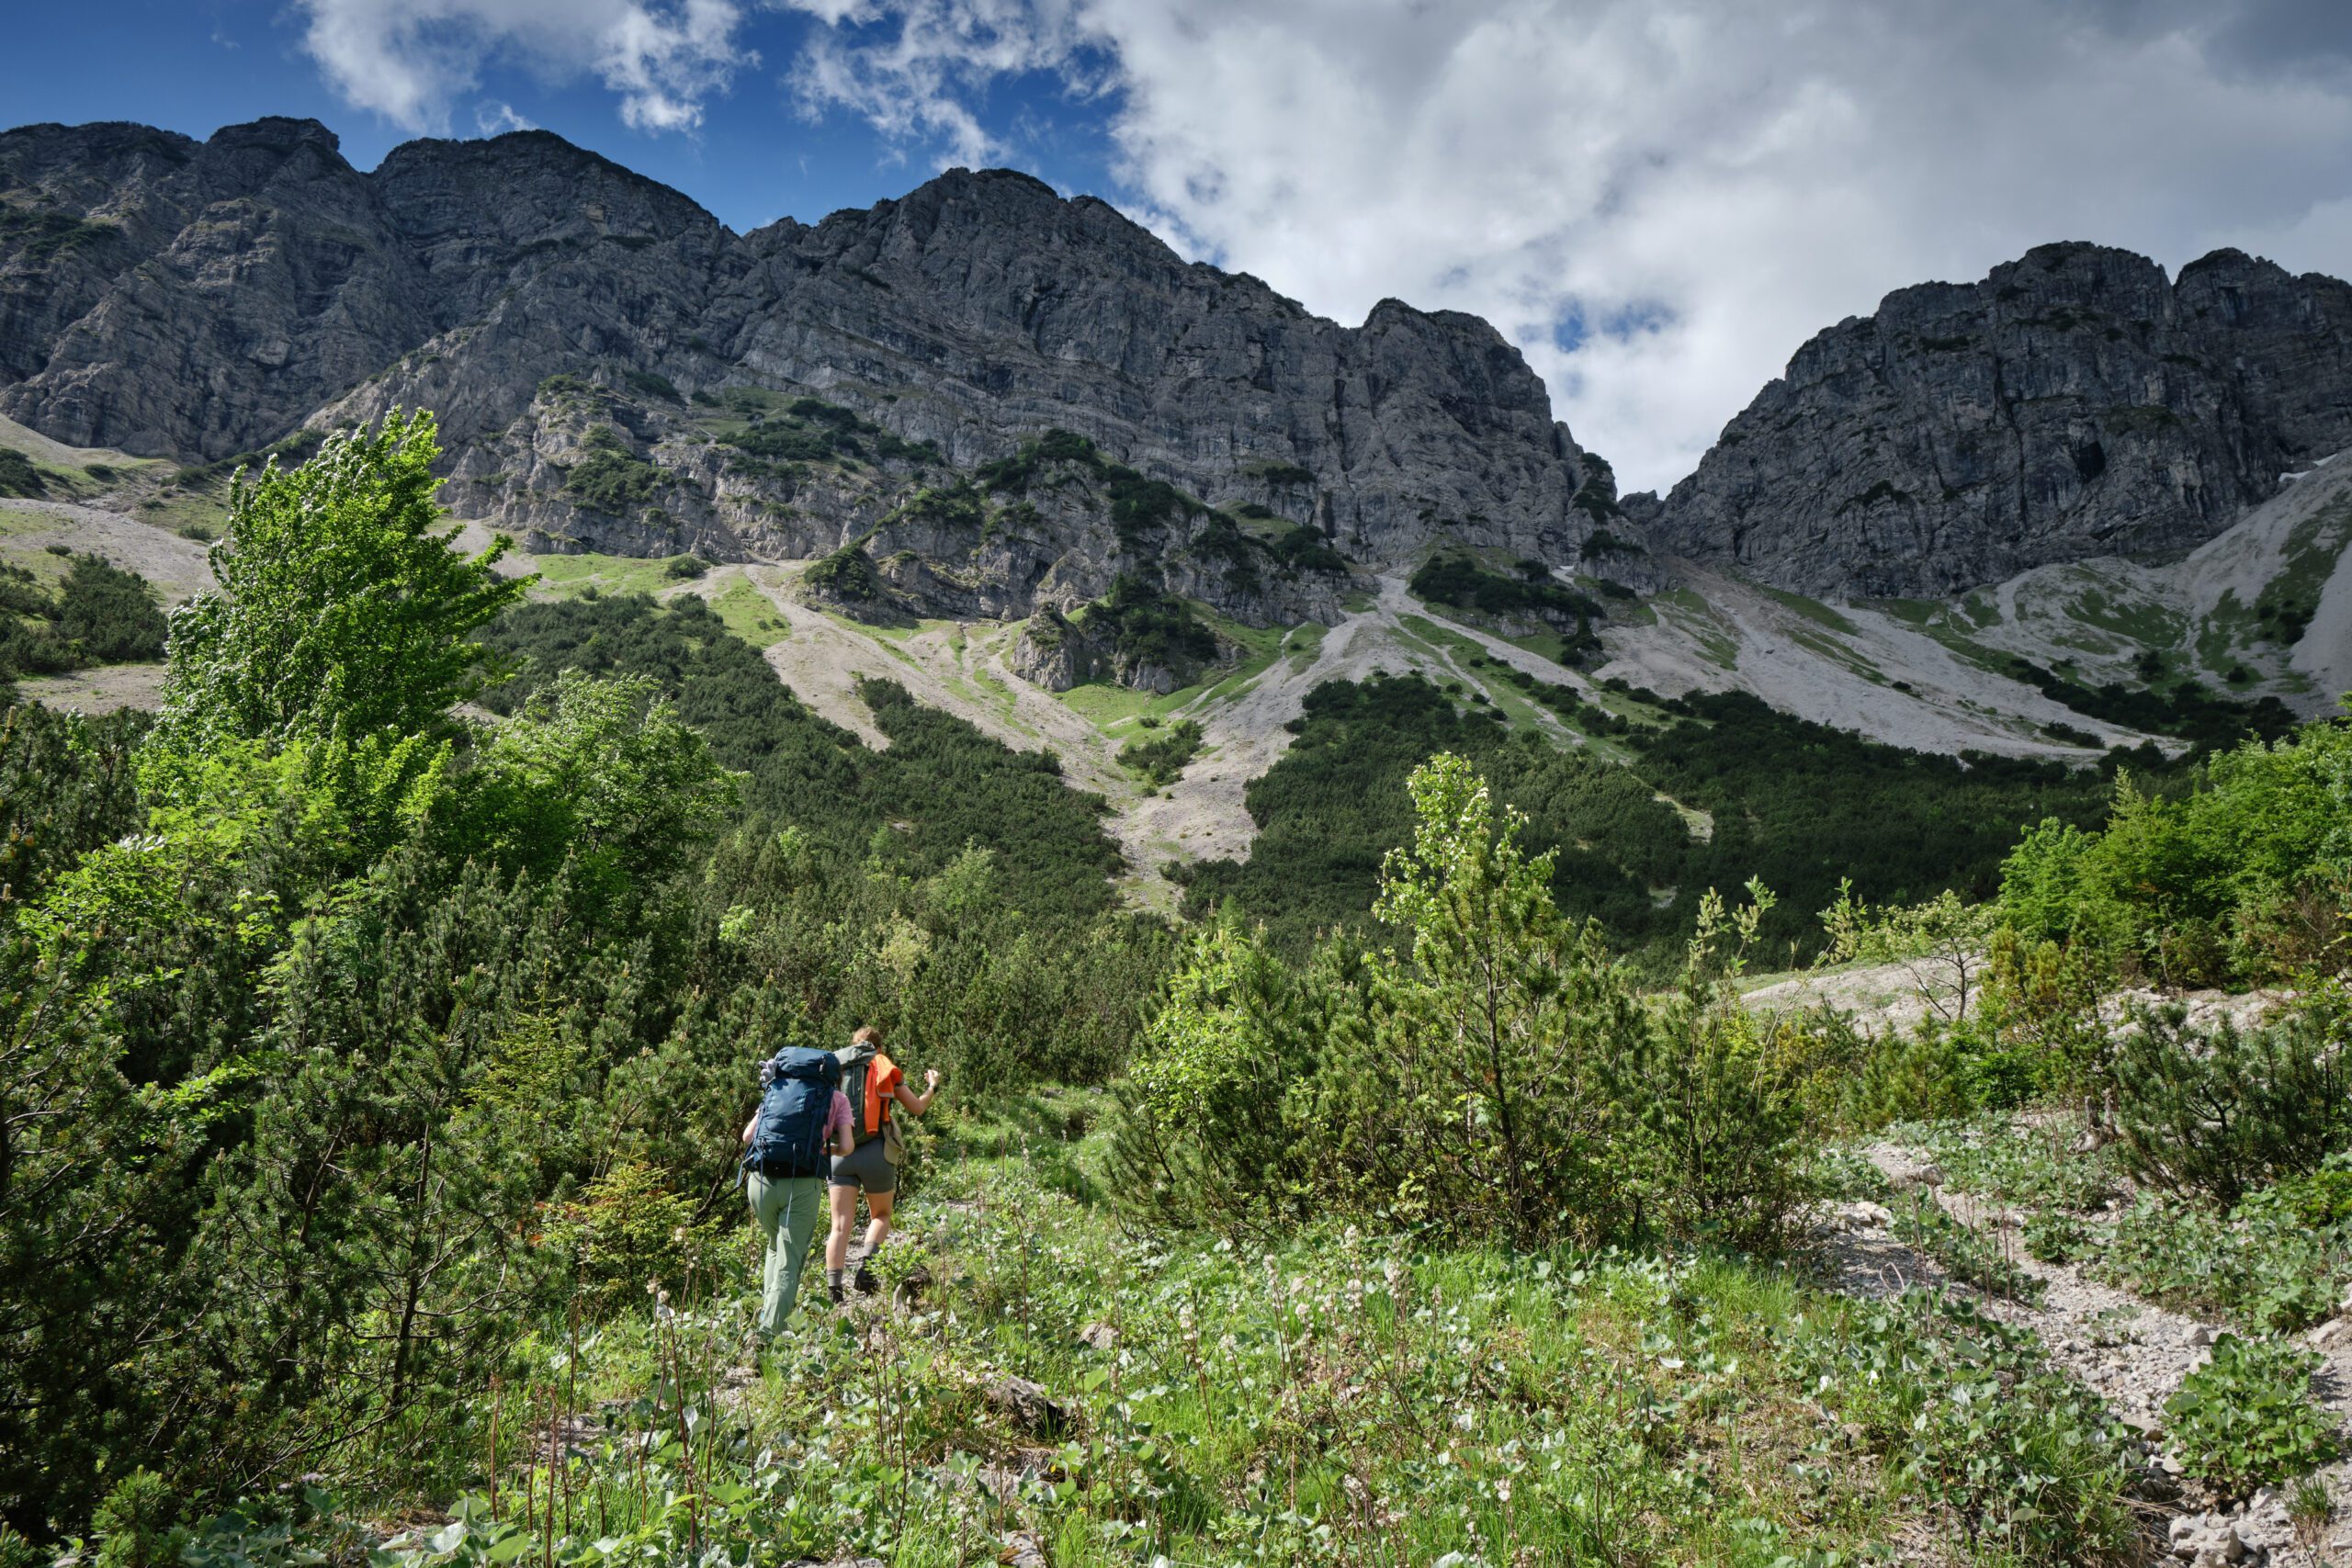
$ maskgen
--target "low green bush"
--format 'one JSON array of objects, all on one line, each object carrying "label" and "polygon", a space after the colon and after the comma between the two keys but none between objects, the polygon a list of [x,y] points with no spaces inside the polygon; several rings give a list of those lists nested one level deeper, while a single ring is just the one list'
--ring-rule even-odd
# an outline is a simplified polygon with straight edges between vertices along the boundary
[{"label": "low green bush", "polygon": [[57,622],[59,634],[79,645],[88,660],[99,663],[156,660],[164,656],[167,626],[153,586],[138,574],[116,567],[96,555],[75,557],[60,587]]},{"label": "low green bush", "polygon": [[2156,788],[2138,771],[2117,778],[2104,827],[2046,820],[2027,834],[2003,865],[2001,904],[2010,922],[2029,940],[2070,940],[2173,985],[2192,985],[2257,979],[2341,964],[2345,906],[2337,894],[2346,877],[2340,781],[2352,762],[2352,728],[2340,722],[2314,722],[2271,743],[2254,739],[2211,757],[2188,777],[2187,790]]},{"label": "low green bush", "polygon": [[803,581],[808,588],[852,603],[877,603],[885,597],[885,588],[875,562],[860,543],[854,542],[839,548],[813,563],[804,573]]},{"label": "low green bush", "polygon": [[2334,1458],[2339,1450],[2332,1422],[2308,1399],[2310,1380],[2319,1357],[2279,1343],[2224,1335],[2215,1339],[2210,1362],[2189,1374],[2165,1405],[2168,1430],[2186,1472],[2211,1484],[2224,1496],[2241,1499],[2258,1488],[2308,1474]]},{"label": "low green bush", "polygon": [[667,482],[659,467],[634,454],[608,426],[591,430],[583,444],[586,453],[567,473],[564,491],[590,508],[617,515],[628,513],[652,502]]},{"label": "low green bush", "polygon": [[0,496],[28,498],[39,498],[47,495],[47,483],[27,455],[13,448],[0,448]]},{"label": "low green bush", "polygon": [[1217,656],[1216,636],[1184,600],[1169,593],[1155,582],[1135,574],[1123,573],[1115,579],[1110,594],[1084,608],[1080,615],[1085,630],[1106,640],[1125,661],[1133,666],[1157,666],[1184,676]]},{"label": "low green bush", "polygon": [[1466,556],[1436,556],[1418,569],[1408,585],[1422,600],[1497,615],[1535,616],[1580,638],[1587,634],[1590,623],[1605,615],[1601,606],[1589,596],[1554,581],[1539,562],[1540,577],[1523,571],[1509,575],[1486,570]]},{"label": "low green bush", "polygon": [[2209,1030],[2193,1030],[2180,1007],[2139,1010],[2119,1049],[2115,1067],[2122,1163],[2143,1184],[2206,1198],[2226,1208],[2257,1187],[2317,1173],[2326,1156],[2352,1145],[2352,1060],[2341,1047],[2352,1024],[2352,1006],[2341,986],[2330,986],[2302,999],[2281,1017],[2247,1031],[2224,1019]]},{"label": "low green bush", "polygon": [[163,1568],[176,1562],[187,1534],[178,1524],[179,1504],[164,1477],[143,1468],[132,1472],[111,1488],[96,1508],[92,1526],[100,1546],[96,1560],[100,1568]]},{"label": "low green bush", "polygon": [[1174,781],[1202,748],[1203,730],[1198,723],[1191,719],[1180,720],[1154,739],[1132,741],[1124,746],[1117,756],[1120,763],[1141,775],[1153,788],[1164,787]]},{"label": "low green bush", "polygon": [[2275,1208],[2296,1222],[2316,1229],[2340,1225],[2352,1219],[2352,1169],[2330,1168],[2287,1179],[2250,1196],[2241,1207],[2241,1212]]},{"label": "low green bush", "polygon": [[153,584],[95,556],[74,555],[54,599],[46,594],[26,568],[0,566],[0,674],[62,674],[95,664],[153,660],[163,657],[167,625]]},{"label": "low green bush", "polygon": [[2304,1327],[2328,1317],[2352,1274],[2352,1234],[2341,1229],[2316,1230],[2290,1216],[2249,1204],[2233,1221],[2204,1208],[2143,1197],[2098,1238],[2090,1272],[2176,1310],[2227,1318],[2257,1329],[2288,1331]]},{"label": "low green bush", "polygon": [[1809,1373],[1822,1404],[1888,1456],[1892,1484],[1917,1488],[1941,1504],[1966,1536],[1966,1556],[1974,1561],[2117,1565],[2145,1561],[2126,1504],[2131,1434],[2090,1393],[2052,1368],[2030,1332],[1991,1321],[1964,1297],[1910,1292],[1899,1298],[1800,1324],[1792,1354]]},{"label": "low green bush", "polygon": [[1143,1219],[1253,1231],[1304,1202],[1319,1211],[1408,1219],[1438,1234],[1527,1248],[1664,1234],[1770,1251],[1805,1197],[1814,1039],[1800,1029],[1742,1007],[1733,987],[1770,898],[1759,890],[1738,910],[1706,894],[1680,984],[1664,999],[1646,998],[1592,924],[1567,919],[1552,897],[1553,858],[1523,848],[1524,818],[1499,805],[1466,759],[1442,754],[1409,777],[1417,829],[1382,865],[1376,913],[1396,944],[1370,953],[1345,937],[1324,942],[1296,968],[1272,953],[1262,934],[1220,923],[1196,941],[1137,1056],[1114,1147],[1121,1196]]}]

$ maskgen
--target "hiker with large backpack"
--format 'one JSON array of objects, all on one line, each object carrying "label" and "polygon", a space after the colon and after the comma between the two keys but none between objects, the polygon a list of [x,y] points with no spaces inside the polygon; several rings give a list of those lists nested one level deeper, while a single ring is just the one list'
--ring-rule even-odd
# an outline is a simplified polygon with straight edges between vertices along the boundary
[{"label": "hiker with large backpack", "polygon": [[833,1160],[831,1173],[831,1226],[826,1251],[826,1278],[830,1296],[837,1303],[842,1298],[844,1275],[859,1192],[864,1192],[871,1217],[854,1282],[858,1291],[870,1293],[876,1288],[869,1264],[889,1230],[894,1205],[898,1167],[904,1161],[904,1148],[891,1111],[899,1107],[920,1118],[934,1100],[942,1076],[935,1070],[926,1072],[926,1089],[918,1095],[905,1086],[903,1070],[880,1050],[881,1032],[869,1024],[855,1031],[849,1047],[839,1053],[843,1092],[852,1106],[854,1147]]},{"label": "hiker with large backpack", "polygon": [[743,1130],[743,1170],[751,1211],[763,1235],[765,1247],[759,1335],[764,1342],[778,1335],[794,1310],[801,1274],[811,1245],[832,1156],[854,1152],[851,1105],[841,1089],[841,1061],[832,1052],[788,1047],[760,1066],[762,1096],[759,1107]]}]

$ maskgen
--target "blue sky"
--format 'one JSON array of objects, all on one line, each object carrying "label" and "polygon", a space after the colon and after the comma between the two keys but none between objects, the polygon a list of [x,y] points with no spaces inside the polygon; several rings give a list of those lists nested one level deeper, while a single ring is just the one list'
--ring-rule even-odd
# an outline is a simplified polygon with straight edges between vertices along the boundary
[{"label": "blue sky", "polygon": [[548,129],[688,193],[737,230],[898,196],[944,166],[1008,164],[1114,201],[1187,255],[1253,273],[1317,311],[1353,325],[1383,297],[1483,314],[1521,349],[1578,440],[1608,456],[1629,489],[1670,485],[1811,334],[1912,282],[1973,279],[2038,243],[2071,238],[2126,246],[2174,267],[2230,244],[2301,270],[2352,276],[2352,4],[2340,0],[85,0],[13,10],[2,124],[129,118],[196,134],[272,112],[322,118],[363,168],[412,134],[470,135],[522,122]]},{"label": "blue sky", "polygon": [[[594,74],[560,75],[516,55],[485,51],[475,85],[456,96],[445,120],[447,133],[469,137],[503,121],[502,109],[685,192],[738,231],[788,215],[810,222],[831,211],[899,196],[934,172],[938,158],[850,113],[800,113],[786,74],[818,21],[803,13],[747,11],[738,46],[762,62],[735,68],[726,87],[700,99],[701,123],[688,131],[641,130],[622,123],[614,92]],[[272,113],[317,118],[337,132],[350,162],[367,169],[415,131],[349,100],[305,50],[306,15],[274,0],[107,3],[26,7],[9,22],[11,50],[18,59],[66,63],[66,69],[17,72],[0,104],[0,124],[132,119],[202,138],[220,127]],[[1069,193],[1114,193],[1106,170],[1108,100],[1073,95],[1057,73],[1027,72],[989,82],[976,106],[1004,140],[1003,155]]]}]

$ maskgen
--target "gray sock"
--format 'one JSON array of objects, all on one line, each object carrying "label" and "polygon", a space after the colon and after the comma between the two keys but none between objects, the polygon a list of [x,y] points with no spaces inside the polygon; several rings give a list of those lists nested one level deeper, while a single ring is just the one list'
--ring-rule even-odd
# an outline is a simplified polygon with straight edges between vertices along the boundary
[{"label": "gray sock", "polygon": [[829,1287],[837,1289],[842,1285],[845,1270],[839,1269],[826,1269],[825,1273],[826,1281]]}]

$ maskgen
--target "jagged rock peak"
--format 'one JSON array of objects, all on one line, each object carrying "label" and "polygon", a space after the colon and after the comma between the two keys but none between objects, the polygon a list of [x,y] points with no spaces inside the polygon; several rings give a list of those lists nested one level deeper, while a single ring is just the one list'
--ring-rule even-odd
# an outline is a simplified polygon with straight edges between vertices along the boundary
[{"label": "jagged rock peak", "polygon": [[1690,557],[1734,561],[1779,586],[1830,594],[1903,595],[1952,592],[2059,560],[2173,550],[2203,542],[2278,489],[2281,475],[2352,444],[2352,287],[2314,274],[2299,278],[2239,251],[2216,251],[2168,278],[2154,261],[2121,249],[2073,242],[2039,246],[1975,284],[1928,283],[1890,293],[1872,316],[1851,318],[1816,335],[1728,426],[1695,472],[1645,514],[1660,548]]},{"label": "jagged rock peak", "polygon": [[[755,474],[730,424],[812,396],[860,423],[874,451],[933,453],[934,487],[1057,430],[1091,443],[1096,511],[1147,481],[1186,496],[1185,548],[1233,551],[1240,520],[1265,540],[1297,527],[1354,560],[1404,566],[1455,544],[1568,566],[1615,497],[1605,469],[1554,423],[1543,382],[1490,324],[1385,300],[1356,328],[1317,317],[1255,279],[1188,260],[1105,201],[1065,197],[1015,170],[950,170],[892,201],[735,235],[686,197],[544,132],[402,144],[372,173],[355,172],[315,124],[275,119],[225,130],[199,147],[121,130],[0,133],[0,412],[76,443],[208,459],[257,448],[300,426],[374,417],[394,404],[434,408],[474,507],[558,545],[663,552],[690,536],[712,556],[831,547],[899,506],[892,486],[798,478],[775,460]],[[1050,591],[1095,593],[1122,542],[1072,544],[1101,521],[1039,509],[1042,560],[1071,563]],[[634,464],[633,491],[665,495],[616,517],[587,506],[567,475],[594,453]],[[1029,595],[942,580],[932,595],[1020,608]],[[1225,601],[1238,614],[1275,614],[1239,570]]]}]

